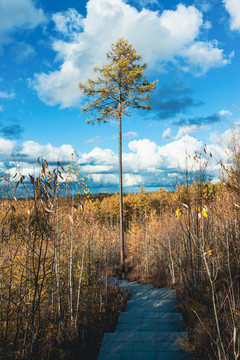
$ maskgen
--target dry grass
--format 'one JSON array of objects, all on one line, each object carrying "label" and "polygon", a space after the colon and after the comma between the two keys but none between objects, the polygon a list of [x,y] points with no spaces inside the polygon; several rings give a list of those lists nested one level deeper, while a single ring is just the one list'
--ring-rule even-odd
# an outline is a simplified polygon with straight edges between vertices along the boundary
[{"label": "dry grass", "polygon": [[[103,330],[112,330],[118,314],[126,299],[118,290],[109,288],[102,284],[99,279],[103,276],[119,274],[120,257],[118,195],[95,197],[54,197],[55,176],[49,180],[44,177],[31,181],[36,193],[32,199],[16,200],[5,196],[1,199],[0,220],[0,358],[25,359],[71,359],[80,354],[82,359],[95,359]],[[143,189],[137,194],[127,194],[124,199],[125,236],[127,253],[126,266],[129,279],[152,283],[156,286],[168,286],[177,288],[180,307],[184,315],[185,326],[189,333],[190,343],[183,344],[195,359],[238,359],[240,318],[239,243],[240,225],[239,208],[240,204],[239,191],[228,182],[228,187],[221,183],[214,185],[200,181],[190,186],[179,186],[175,192],[169,193],[162,189],[155,193],[146,194]],[[46,186],[47,181],[51,183],[52,190]],[[94,351],[89,352],[94,343]]]}]

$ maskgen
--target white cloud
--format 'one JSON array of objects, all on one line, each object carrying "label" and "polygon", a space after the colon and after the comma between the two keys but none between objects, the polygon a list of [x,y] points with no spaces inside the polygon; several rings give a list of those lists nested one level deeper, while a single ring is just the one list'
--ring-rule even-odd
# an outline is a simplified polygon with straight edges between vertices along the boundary
[{"label": "white cloud", "polygon": [[168,128],[163,132],[162,137],[164,139],[171,139],[172,138],[171,135],[171,130],[172,129]]},{"label": "white cloud", "polygon": [[118,158],[118,156],[110,149],[102,149],[98,147],[95,147],[91,152],[87,153],[83,153],[80,158],[80,164],[83,165],[109,165],[113,166],[113,165],[117,164]]},{"label": "white cloud", "polygon": [[0,92],[0,99],[14,99],[15,97],[15,93],[11,92],[11,93],[4,92]]},{"label": "white cloud", "polygon": [[16,146],[16,142],[15,141],[7,140],[1,137],[0,138],[0,154],[1,160],[9,160],[10,156],[11,157]]},{"label": "white cloud", "polygon": [[62,163],[67,163],[71,162],[72,156],[74,152],[72,145],[68,145],[64,144],[59,147],[55,147],[50,144],[44,145],[42,145],[36,142],[32,141],[24,141],[23,144],[22,148],[19,152],[18,156],[22,157],[24,161],[31,162],[36,162],[39,156],[40,157],[41,157],[49,162],[59,161]]},{"label": "white cloud", "polygon": [[132,186],[138,186],[142,184],[143,184],[144,180],[142,176],[134,174],[124,174],[123,179],[123,186],[131,187]]},{"label": "white cloud", "polygon": [[96,164],[92,165],[84,165],[80,168],[86,173],[96,173],[94,174],[103,173],[109,173],[113,171],[114,171],[114,167],[110,164],[111,165],[101,165]]},{"label": "white cloud", "polygon": [[108,175],[102,174],[91,174],[90,177],[93,182],[94,182],[94,186],[100,187],[107,186],[114,186],[118,185],[119,180],[118,179],[118,175],[114,174],[106,174]]},{"label": "white cloud", "polygon": [[177,173],[171,173],[167,174],[168,177],[177,178],[179,174]]},{"label": "white cloud", "polygon": [[77,33],[82,30],[83,23],[82,19],[83,20],[82,16],[74,9],[70,8],[67,11],[55,13],[52,17],[53,22],[54,20],[56,30],[64,35],[64,36],[69,37],[76,37],[76,33]]},{"label": "white cloud", "polygon": [[224,148],[223,147],[218,145],[219,144],[210,144],[208,145],[207,146],[207,152],[213,154],[215,159],[214,167],[217,167],[219,170],[220,165],[219,162],[222,161],[226,161],[228,156],[228,152],[224,150]]},{"label": "white cloud", "polygon": [[211,8],[212,4],[213,6],[212,2],[207,1],[209,0],[195,0],[194,3],[202,12],[208,12]]},{"label": "white cloud", "polygon": [[[39,176],[41,173],[41,169],[38,163],[34,164],[33,164],[23,161],[20,166],[18,164],[16,167],[13,161],[10,162],[11,167],[8,170],[8,174],[16,180],[17,182],[22,175],[25,176],[26,179],[29,179],[29,174],[33,175],[34,176]],[[18,177],[14,177],[17,173]]]},{"label": "white cloud", "polygon": [[196,72],[196,74],[200,75],[205,73],[211,68],[217,67],[221,67],[230,63],[231,59],[234,55],[234,51],[230,54],[229,58],[224,58],[223,54],[223,50],[218,48],[214,42],[208,42],[196,41],[196,42],[182,50],[182,56],[187,58],[191,67],[184,68],[190,71],[192,67]]},{"label": "white cloud", "polygon": [[240,31],[240,4],[239,0],[223,0],[223,2],[225,5],[226,10],[229,12],[230,16],[230,26],[231,30],[236,30]]},{"label": "white cloud", "polygon": [[[29,180],[29,173],[35,176],[39,176],[41,172],[41,168],[37,161],[40,156],[49,163],[48,170],[51,171],[56,167],[55,163],[59,160],[62,166],[66,165],[70,163],[72,159],[72,153],[74,153],[74,150],[71,145],[64,144],[59,147],[55,147],[50,144],[42,145],[36,142],[32,141],[26,141],[22,144],[17,146],[16,142],[4,139],[0,137],[0,156],[1,160],[8,161],[8,167],[4,169],[0,167],[0,173],[7,171],[10,176],[14,176],[17,173],[24,176]],[[18,177],[14,179],[18,181]]]},{"label": "white cloud", "polygon": [[210,139],[217,147],[220,147],[223,152],[229,157],[230,157],[231,150],[231,144],[235,142],[235,140],[238,145],[239,143],[239,137],[236,131],[236,134],[234,126],[237,125],[237,121],[232,128],[227,129],[224,133],[220,134],[219,132],[215,132],[211,134]]},{"label": "white cloud", "polygon": [[137,137],[138,134],[136,133],[138,132],[130,131],[124,134],[123,135],[124,139],[125,138]]},{"label": "white cloud", "polygon": [[172,129],[168,128],[163,132],[162,138],[167,140],[168,139],[176,140],[181,138],[182,137],[191,133],[200,131],[207,128],[206,127],[205,125],[201,125],[189,124],[191,125],[186,125],[180,126],[176,136],[172,136],[171,134],[171,130]]},{"label": "white cloud", "polygon": [[[33,163],[29,163],[24,161],[22,161],[16,166],[16,164],[12,161],[9,163],[11,167],[7,170],[7,172],[12,178],[12,180],[18,181],[22,175],[26,177],[26,181],[30,181],[29,174],[35,177],[41,176],[41,172],[42,168],[41,167],[37,162]],[[63,178],[58,177],[58,182],[62,183],[68,181],[77,181],[78,179],[76,175],[71,173],[65,173],[61,171],[61,177]],[[53,171],[56,167],[56,165],[48,165],[47,171],[53,172]],[[1,172],[1,167],[0,169],[0,174]]]},{"label": "white cloud", "polygon": [[132,169],[133,172],[145,171],[156,171],[160,162],[160,158],[159,147],[153,142],[148,139],[141,140],[136,140],[132,141],[127,145],[132,152],[128,154],[123,154],[123,164],[126,164],[126,170]]},{"label": "white cloud", "polygon": [[[172,180],[176,175],[180,178],[180,171],[185,169],[187,159],[189,168],[194,171],[198,170],[199,165],[193,158],[196,152],[203,152],[204,143],[193,137],[187,135],[179,139],[175,140],[163,146],[159,146],[154,142],[148,139],[136,140],[129,142],[129,152],[123,154],[123,180],[124,186],[153,186],[159,187],[163,184],[171,186]],[[91,186],[117,186],[118,182],[118,159],[116,154],[112,151],[108,149],[96,148],[88,154],[83,154],[80,158],[81,168],[84,174],[90,173],[91,181]],[[208,169],[214,174],[219,171],[218,160],[224,157],[224,153],[221,149],[219,145],[214,144],[207,147],[207,151],[212,153],[212,163]],[[205,153],[203,153],[203,162],[207,161]],[[187,155],[191,155],[190,159]]]},{"label": "white cloud", "polygon": [[59,70],[47,74],[43,73],[35,76],[35,80],[31,83],[36,90],[40,99],[45,103],[52,106],[57,104],[61,104],[61,108],[69,107],[74,105],[77,106],[80,100],[80,91],[78,87],[77,79],[81,78],[80,70],[76,68],[74,64],[70,60],[64,62]]},{"label": "white cloud", "polygon": [[[185,168],[187,158],[189,170],[197,171],[199,165],[194,161],[193,157],[196,152],[203,152],[203,161],[206,161],[207,156],[203,151],[204,143],[191,136],[185,135],[181,139],[173,140],[166,145],[160,146],[153,141],[148,139],[134,140],[128,143],[129,151],[123,153],[123,183],[125,187],[137,187],[141,185],[149,187],[171,186],[173,179],[177,175],[179,180],[181,177],[181,173]],[[1,161],[9,161],[9,174],[13,176],[16,172],[16,168],[12,156],[14,152],[16,161],[19,162],[19,169],[20,173],[28,178],[28,174],[32,174],[36,176],[40,174],[41,169],[37,162],[38,157],[40,156],[48,161],[50,171],[54,168],[54,162],[60,161],[64,166],[71,162],[72,158],[73,149],[71,145],[63,145],[59,147],[55,147],[50,144],[42,145],[33,141],[29,141],[25,142],[21,145],[21,149],[17,148],[16,142],[0,138],[0,153]],[[109,149],[104,149],[97,147],[88,153],[84,153],[78,156],[76,160],[80,165],[80,176],[90,175],[90,186],[99,188],[107,187],[111,187],[117,190],[118,184],[118,157],[116,153]],[[219,166],[218,161],[227,157],[222,147],[215,143],[207,146],[207,152],[212,154],[212,162],[209,169],[214,176],[218,176]],[[4,164],[0,165],[0,172],[4,173]],[[227,133],[222,137],[230,137]],[[76,180],[75,174],[72,180]],[[187,155],[191,155],[190,159]]]},{"label": "white cloud", "polygon": [[180,127],[177,134],[174,138],[174,139],[178,139],[190,133],[201,131],[201,130],[206,129],[206,126],[204,125],[197,125],[194,124],[190,125],[185,125]]},{"label": "white cloud", "polygon": [[[184,136],[183,138],[171,142],[163,146],[159,146],[154,142],[147,139],[129,141],[129,152],[123,154],[123,180],[124,186],[138,186],[142,185],[151,186],[160,186],[164,179],[169,179],[169,185],[171,185],[171,173],[178,174],[180,169],[184,169],[186,162],[186,158],[188,154],[193,156],[196,151],[201,151],[203,147],[203,143],[190,136]],[[81,166],[81,170],[84,175],[90,173],[91,181],[93,186],[116,186],[118,183],[118,156],[111,149],[103,149],[96,147],[91,152],[82,154],[79,159]],[[197,165],[192,158],[189,161],[191,167],[197,171]],[[168,180],[164,180],[166,184]]]},{"label": "white cloud", "polygon": [[206,29],[211,29],[212,27],[212,23],[209,21],[205,21],[203,25],[203,28]]},{"label": "white cloud", "polygon": [[53,40],[53,49],[56,53],[56,59],[62,62],[58,70],[47,73],[35,74],[32,85],[36,90],[40,99],[48,105],[60,104],[62,108],[80,104],[81,95],[77,85],[78,81],[84,81],[94,74],[92,68],[102,64],[106,59],[105,53],[109,50],[111,43],[115,43],[116,39],[120,37],[126,37],[147,62],[150,70],[161,70],[166,62],[172,62],[177,65],[179,57],[183,58],[186,64],[185,69],[192,69],[197,68],[198,73],[203,73],[212,68],[226,65],[231,60],[225,58],[223,51],[213,42],[206,42],[196,41],[200,33],[201,27],[204,31],[203,15],[196,7],[179,4],[175,10],[165,10],[161,13],[144,9],[140,11],[121,0],[89,0],[87,4],[87,14],[84,19],[73,9],[53,15],[53,20],[58,31],[64,35],[71,37],[69,41]]},{"label": "white cloud", "polygon": [[163,146],[159,146],[154,142],[153,142],[148,139],[138,140],[139,141],[134,140],[129,143],[129,148],[131,151],[131,153],[123,154],[123,162],[126,172],[141,173],[148,173],[153,175],[151,176],[159,176],[160,173],[167,172],[175,171],[185,165],[186,154],[192,154],[196,151],[200,151],[203,144],[195,138],[188,136],[184,136],[182,139],[173,141]]},{"label": "white cloud", "polygon": [[0,1],[0,44],[4,44],[8,43],[12,41],[11,35],[18,29],[32,29],[41,24],[46,22],[46,18],[43,12],[40,8],[37,8],[32,0],[10,0],[4,1]]},{"label": "white cloud", "polygon": [[[0,173],[2,175],[6,172],[13,177],[17,172],[18,176],[14,178],[15,181],[19,180],[19,176],[24,175],[29,181],[29,173],[35,176],[39,176],[41,173],[41,167],[37,161],[40,156],[48,162],[48,170],[51,171],[56,167],[56,162],[59,161],[63,166],[67,165],[71,162],[74,151],[71,145],[64,144],[59,147],[55,147],[50,144],[42,145],[36,142],[32,141],[27,141],[22,144],[18,144],[14,141],[4,139],[0,137],[0,156],[1,160],[7,162],[7,167],[5,163],[1,164],[0,162]],[[67,174],[61,173],[66,181]],[[76,180],[76,177],[72,180]]]},{"label": "white cloud", "polygon": [[227,116],[232,116],[232,114],[229,110],[223,109],[219,111],[219,115],[226,117]]},{"label": "white cloud", "polygon": [[193,6],[186,7],[181,4],[179,4],[176,11],[170,10],[165,10],[160,17],[159,21],[162,27],[161,32],[165,33],[167,37],[164,41],[171,40],[170,47],[170,52],[176,52],[177,48],[177,43],[180,49],[183,45],[188,44],[194,40],[199,33],[199,30],[203,23],[202,14]]}]

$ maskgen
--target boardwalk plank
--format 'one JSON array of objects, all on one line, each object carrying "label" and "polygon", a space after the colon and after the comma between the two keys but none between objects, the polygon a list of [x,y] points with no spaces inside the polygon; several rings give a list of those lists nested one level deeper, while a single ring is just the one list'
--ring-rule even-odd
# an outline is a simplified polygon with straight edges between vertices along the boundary
[{"label": "boardwalk plank", "polygon": [[[105,334],[103,340],[98,358],[98,360],[177,360],[185,360],[190,359],[188,355],[182,351],[178,339],[187,339],[187,333],[181,331],[182,327],[182,314],[176,312],[175,306],[176,304],[176,294],[175,290],[166,288],[160,289],[155,288],[151,285],[140,285],[136,282],[129,282],[126,280],[122,280],[117,283],[124,290],[129,290],[132,298],[128,301],[125,312],[121,313],[114,333]],[[115,279],[111,279],[111,285],[116,283]]]}]

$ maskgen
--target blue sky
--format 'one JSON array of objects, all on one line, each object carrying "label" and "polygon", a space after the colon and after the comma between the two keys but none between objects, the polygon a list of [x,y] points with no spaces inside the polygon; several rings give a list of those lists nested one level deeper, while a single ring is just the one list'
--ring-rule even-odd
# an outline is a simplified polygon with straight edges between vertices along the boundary
[{"label": "blue sky", "polygon": [[[151,112],[132,111],[132,115],[123,120],[123,147],[124,191],[135,191],[142,185],[148,190],[157,189],[162,186],[168,188],[181,178],[181,172],[185,166],[186,153],[193,156],[195,151],[202,151],[205,144],[213,156],[208,168],[215,182],[219,179],[219,159],[226,161],[226,155],[218,141],[226,142],[229,137],[229,127],[234,123],[239,123],[240,113],[233,105],[240,106],[240,46],[240,0],[197,0],[193,1],[141,0],[59,0],[0,0],[0,173],[15,174],[16,161],[20,172],[25,175],[40,172],[36,160],[40,155],[50,162],[59,161],[66,165],[71,161],[71,154],[75,149],[83,177],[89,174],[89,186],[91,191],[117,191],[118,177],[117,157],[118,149],[117,135],[118,131],[116,122],[92,126],[85,123],[86,115],[80,111],[83,100],[77,83],[95,75],[92,68],[106,62],[105,54],[119,37],[125,37],[148,64],[146,75],[150,81],[158,80],[158,85],[151,98],[152,108]],[[198,165],[189,158],[189,167],[196,171]]]}]

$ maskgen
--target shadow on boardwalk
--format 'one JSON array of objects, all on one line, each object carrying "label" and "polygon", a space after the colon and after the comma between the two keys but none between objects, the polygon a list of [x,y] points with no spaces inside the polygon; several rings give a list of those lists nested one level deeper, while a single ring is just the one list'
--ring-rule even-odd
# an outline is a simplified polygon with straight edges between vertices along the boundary
[{"label": "shadow on boardwalk", "polygon": [[[164,288],[158,289],[150,285],[140,285],[136,282],[129,282],[126,280],[118,280],[118,286],[131,292],[131,298],[126,305],[126,311],[120,314],[116,329],[114,333],[105,333],[99,355],[97,360],[188,360],[189,356],[183,352],[177,340],[187,338],[187,333],[181,331],[182,327],[182,314],[176,312],[175,308],[176,302],[176,290]],[[116,279],[109,279],[109,281],[114,283]]]}]

